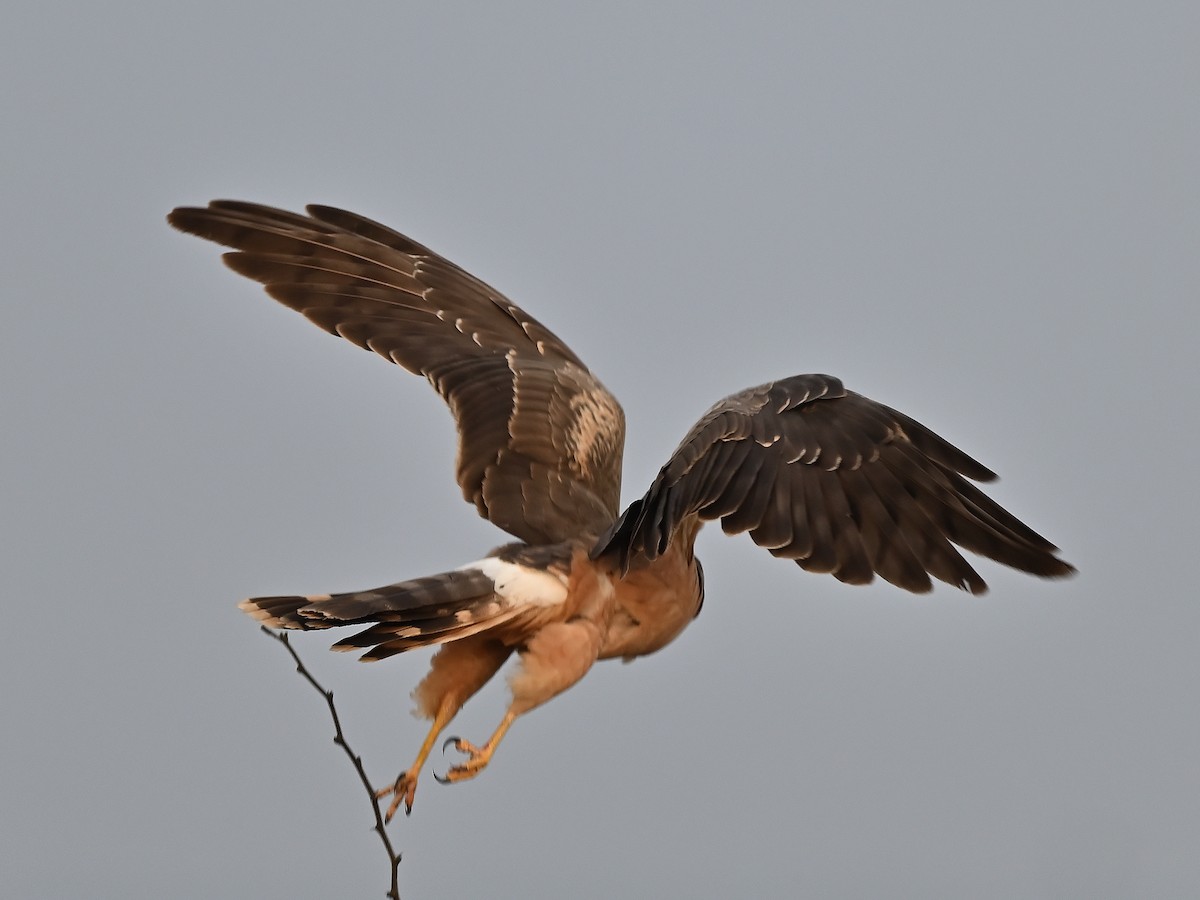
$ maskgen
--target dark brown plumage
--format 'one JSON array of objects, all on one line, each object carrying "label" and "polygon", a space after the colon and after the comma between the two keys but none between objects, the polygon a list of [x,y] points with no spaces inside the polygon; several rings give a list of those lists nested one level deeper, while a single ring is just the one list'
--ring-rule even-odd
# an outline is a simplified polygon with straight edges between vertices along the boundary
[{"label": "dark brown plumage", "polygon": [[450,406],[460,431],[457,481],[482,515],[514,536],[531,543],[549,543],[577,535],[581,526],[597,532],[609,525],[619,510],[621,456],[624,442],[624,415],[618,403],[574,354],[547,329],[493,289],[421,245],[364,217],[328,207],[309,206],[310,217],[238,201],[215,201],[207,208],[177,208],[168,218],[176,228],[236,249],[223,259],[236,272],[263,283],[271,296],[327,330],[427,378]]},{"label": "dark brown plumage", "polygon": [[966,480],[994,481],[993,472],[910,417],[845,389],[838,379],[825,375],[801,375],[742,391],[718,403],[692,428],[643,498],[634,502],[598,542],[592,556],[617,553],[623,569],[664,552],[683,518],[720,519],[727,534],[749,531],[752,539],[776,556],[792,559],[808,571],[830,573],[846,583],[869,583],[875,574],[911,592],[931,590],[930,575],[976,594],[986,590],[985,582],[954,548],[953,543],[1013,567],[1045,577],[1068,575],[1074,569],[1055,555],[1055,546],[1011,515]]},{"label": "dark brown plumage", "polygon": [[427,378],[449,405],[459,429],[458,482],[479,513],[520,540],[460,569],[365,591],[328,595],[251,598],[241,606],[272,627],[318,629],[347,625],[369,626],[334,645],[339,649],[366,649],[369,661],[430,644],[443,645],[413,695],[420,713],[434,720],[415,761],[382,795],[393,795],[388,817],[403,803],[410,811],[418,775],[436,739],[460,708],[516,651],[521,662],[510,681],[513,702],[493,735],[481,748],[453,739],[469,759],[448,772],[448,781],[464,780],[481,771],[515,718],[573,685],[597,659],[646,655],[668,644],[700,610],[704,577],[692,545],[703,521],[719,519],[727,533],[744,531],[773,554],[850,583],[868,583],[876,574],[909,591],[928,591],[932,577],[977,594],[987,586],[954,545],[1039,576],[1060,577],[1073,571],[1050,544],[970,483],[995,479],[993,472],[904,414],[844,389],[838,378],[801,374],[737,393],[716,404],[693,427],[644,495],[618,517],[624,422],[621,406],[563,342],[496,291],[420,244],[363,217],[330,207],[310,205],[307,216],[243,202],[215,201],[206,208],[178,208],[168,218],[177,228],[235,249],[223,257],[233,270],[263,283],[271,296],[331,332]]}]

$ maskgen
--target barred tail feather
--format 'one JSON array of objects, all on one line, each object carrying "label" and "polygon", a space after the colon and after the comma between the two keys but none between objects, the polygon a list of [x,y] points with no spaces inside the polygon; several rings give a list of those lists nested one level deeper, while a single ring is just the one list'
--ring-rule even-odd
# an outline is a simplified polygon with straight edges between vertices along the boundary
[{"label": "barred tail feather", "polygon": [[413,579],[369,590],[329,595],[264,597],[246,599],[238,607],[269,627],[311,630],[381,620],[385,617],[395,621],[402,617],[425,618],[437,609],[444,615],[458,608],[465,602],[473,602],[492,593],[494,581],[478,569],[464,569],[427,577]]},{"label": "barred tail feather", "polygon": [[[435,615],[427,619],[410,619],[380,622],[335,643],[330,649],[342,651],[368,650],[360,658],[363,662],[377,661],[416,648],[458,640],[507,622],[520,614],[521,610],[489,595],[445,615]],[[438,613],[447,611],[439,608]]]},{"label": "barred tail feather", "polygon": [[361,658],[366,661],[381,659],[413,648],[456,640],[509,621],[533,605],[561,602],[566,592],[563,576],[492,557],[457,570],[363,591],[329,595],[249,598],[238,606],[268,627],[308,630],[370,623],[370,627],[333,644],[335,650],[369,649]]},{"label": "barred tail feather", "polygon": [[299,611],[311,604],[330,598],[328,594],[318,596],[281,596],[249,598],[240,602],[237,607],[267,627],[306,630],[331,627],[329,623],[306,619]]}]

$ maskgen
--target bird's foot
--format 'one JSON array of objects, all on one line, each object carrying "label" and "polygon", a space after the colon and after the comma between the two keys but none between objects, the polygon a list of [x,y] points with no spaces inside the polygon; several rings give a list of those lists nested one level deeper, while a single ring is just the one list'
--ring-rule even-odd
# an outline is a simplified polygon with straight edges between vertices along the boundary
[{"label": "bird's foot", "polygon": [[405,807],[406,814],[410,816],[416,789],[418,772],[411,769],[400,774],[392,785],[380,789],[375,792],[376,799],[383,799],[389,796],[393,798],[384,817],[385,824],[390,822],[402,803]]},{"label": "bird's foot", "polygon": [[435,773],[434,777],[440,783],[447,784],[468,780],[476,776],[488,765],[495,748],[495,743],[490,741],[481,748],[467,741],[457,737],[451,737],[443,743],[443,752],[452,745],[456,751],[468,755],[466,761],[449,769],[444,776],[439,776]]}]

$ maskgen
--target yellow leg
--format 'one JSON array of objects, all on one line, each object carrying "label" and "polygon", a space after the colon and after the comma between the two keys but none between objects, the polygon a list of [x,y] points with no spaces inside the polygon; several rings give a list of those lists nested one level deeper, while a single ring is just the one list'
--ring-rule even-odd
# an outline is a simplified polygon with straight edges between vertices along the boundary
[{"label": "yellow leg", "polygon": [[459,708],[459,704],[448,694],[441,702],[433,723],[418,753],[416,760],[410,768],[399,775],[393,784],[376,792],[376,797],[382,799],[390,795],[394,795],[385,817],[385,822],[390,822],[402,802],[405,807],[406,815],[411,814],[418,776],[438,737],[454,716]]},{"label": "yellow leg", "polygon": [[481,748],[459,738],[451,738],[446,745],[453,744],[456,750],[468,754],[468,759],[463,763],[450,769],[445,776],[436,779],[444,783],[453,783],[473,778],[487,766],[495,750],[517,716],[517,712],[511,706],[501,722],[487,742]]}]

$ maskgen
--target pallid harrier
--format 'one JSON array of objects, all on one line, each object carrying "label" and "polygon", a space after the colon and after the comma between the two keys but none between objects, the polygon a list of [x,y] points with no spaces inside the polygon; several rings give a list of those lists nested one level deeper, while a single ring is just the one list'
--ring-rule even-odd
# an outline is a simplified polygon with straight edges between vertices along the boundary
[{"label": "pallid harrier", "polygon": [[363,660],[378,660],[419,646],[443,645],[413,695],[419,714],[434,720],[413,764],[379,795],[392,797],[389,821],[402,802],[410,813],[420,770],[439,736],[463,704],[516,652],[520,661],[510,680],[511,704],[489,741],[478,747],[454,737],[446,741],[468,757],[444,776],[453,783],[483,770],[514,720],[578,682],[597,659],[649,655],[674,639],[701,608],[703,573],[692,546],[703,521],[720,519],[727,534],[748,531],[756,544],[805,568],[854,584],[868,584],[876,574],[908,592],[930,591],[931,576],[974,594],[986,591],[985,583],[953,544],[1040,577],[1062,577],[1074,571],[1051,544],[967,481],[993,481],[995,473],[904,414],[846,389],[829,375],[798,375],[742,391],[715,404],[691,429],[643,496],[619,512],[624,415],[617,401],[563,342],[504,296],[424,246],[378,223],[340,209],[313,205],[304,215],[244,202],[215,201],[206,208],[176,208],[168,221],[181,230],[235,249],[223,258],[234,271],[263,283],[271,296],[327,330],[427,378],[451,408],[458,430],[457,481],[480,514],[517,539],[457,570],[348,594],[249,598],[240,607],[268,626],[295,629],[368,626],[333,645],[338,650],[366,649]]}]

